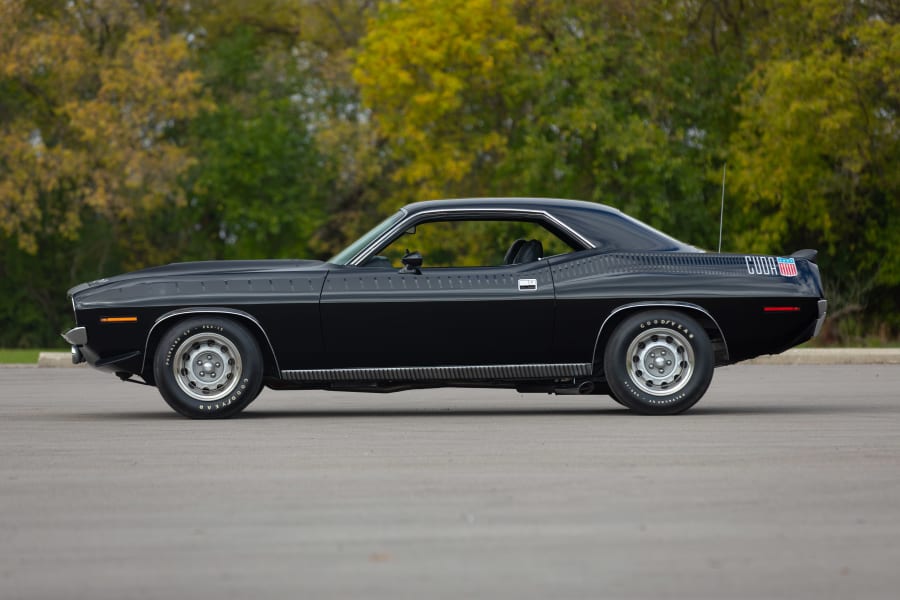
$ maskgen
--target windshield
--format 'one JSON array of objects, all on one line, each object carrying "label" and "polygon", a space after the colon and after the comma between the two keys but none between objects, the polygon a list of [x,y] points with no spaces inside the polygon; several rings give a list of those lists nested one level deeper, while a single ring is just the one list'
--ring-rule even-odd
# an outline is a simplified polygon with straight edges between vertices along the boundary
[{"label": "windshield", "polygon": [[383,221],[338,254],[329,259],[329,263],[340,265],[345,265],[363,249],[406,216],[405,211],[400,210]]}]

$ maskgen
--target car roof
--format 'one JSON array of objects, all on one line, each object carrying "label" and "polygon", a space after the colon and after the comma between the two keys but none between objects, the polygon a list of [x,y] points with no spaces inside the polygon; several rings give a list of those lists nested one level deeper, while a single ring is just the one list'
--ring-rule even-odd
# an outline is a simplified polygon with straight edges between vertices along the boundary
[{"label": "car roof", "polygon": [[515,208],[537,210],[551,210],[555,208],[571,208],[621,214],[620,210],[598,203],[576,200],[553,198],[519,197],[475,197],[473,198],[460,198],[422,201],[409,204],[403,208],[410,214],[435,209],[470,208]]},{"label": "car roof", "polygon": [[617,209],[599,203],[553,198],[503,197],[478,197],[416,202],[402,208],[410,216],[433,210],[498,209],[544,211],[563,223],[580,237],[590,242],[593,247],[609,250],[640,251],[660,250],[698,252],[697,248],[680,241]]}]

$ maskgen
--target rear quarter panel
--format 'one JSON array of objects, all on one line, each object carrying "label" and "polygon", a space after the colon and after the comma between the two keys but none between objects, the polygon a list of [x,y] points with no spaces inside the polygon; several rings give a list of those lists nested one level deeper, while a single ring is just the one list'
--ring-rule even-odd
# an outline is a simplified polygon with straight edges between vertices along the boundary
[{"label": "rear quarter panel", "polygon": [[[817,268],[805,260],[795,259],[797,276],[784,276],[779,273],[775,257],[673,252],[630,253],[586,251],[550,259],[556,294],[554,354],[560,362],[585,360],[585,356],[593,356],[596,347],[601,359],[603,339],[610,334],[616,323],[607,323],[598,345],[598,336],[605,321],[618,308],[631,303],[642,302],[663,304],[670,302],[696,305],[709,313],[721,328],[728,350],[728,363],[767,353],[776,353],[803,341],[810,336],[818,313],[817,302],[823,295]],[[766,307],[791,307],[782,311],[766,311]]]}]

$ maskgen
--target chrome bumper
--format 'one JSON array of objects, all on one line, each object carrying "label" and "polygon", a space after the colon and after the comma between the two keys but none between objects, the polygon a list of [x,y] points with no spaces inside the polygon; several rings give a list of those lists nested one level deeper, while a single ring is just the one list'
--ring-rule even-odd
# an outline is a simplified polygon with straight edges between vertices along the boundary
[{"label": "chrome bumper", "polygon": [[87,335],[85,327],[76,327],[60,335],[69,343],[73,345],[85,345],[87,342]]},{"label": "chrome bumper", "polygon": [[73,364],[78,364],[86,361],[80,349],[80,346],[84,346],[87,342],[87,335],[85,327],[76,327],[60,335],[71,345],[71,351]]},{"label": "chrome bumper", "polygon": [[820,332],[824,322],[827,312],[827,299],[820,299],[818,302],[818,317],[815,326],[813,337],[817,337]]}]

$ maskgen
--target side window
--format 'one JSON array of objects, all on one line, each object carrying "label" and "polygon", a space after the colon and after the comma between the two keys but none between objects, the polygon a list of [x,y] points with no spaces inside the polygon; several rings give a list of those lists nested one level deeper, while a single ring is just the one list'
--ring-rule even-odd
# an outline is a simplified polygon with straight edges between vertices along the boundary
[{"label": "side window", "polygon": [[540,223],[527,221],[453,220],[449,221],[432,221],[421,223],[392,242],[378,254],[387,258],[395,268],[402,267],[401,258],[407,251],[419,251],[424,259],[423,268],[448,267],[489,267],[537,260],[544,257],[571,252],[572,247]]}]

